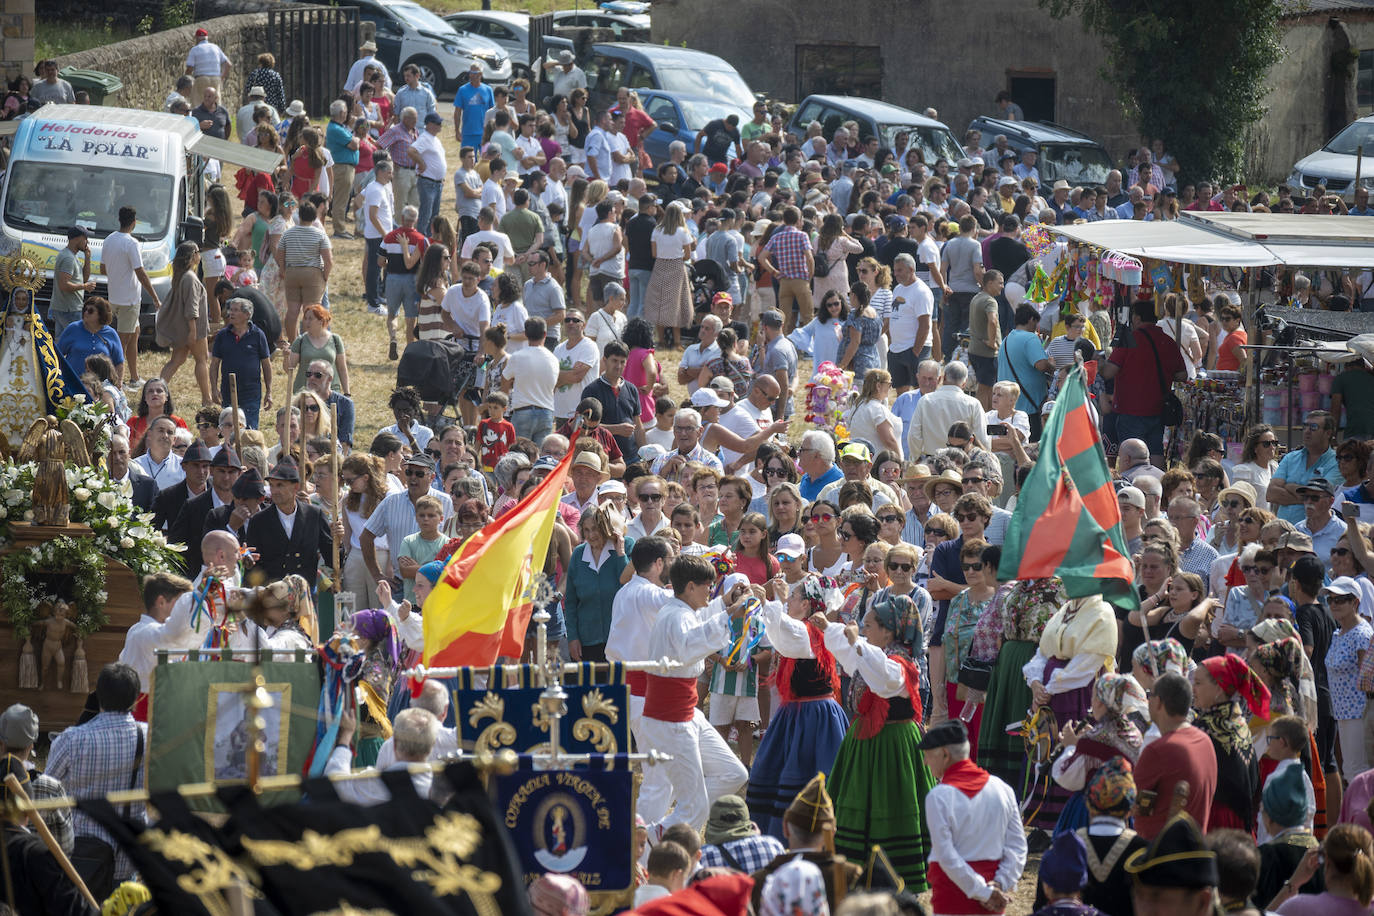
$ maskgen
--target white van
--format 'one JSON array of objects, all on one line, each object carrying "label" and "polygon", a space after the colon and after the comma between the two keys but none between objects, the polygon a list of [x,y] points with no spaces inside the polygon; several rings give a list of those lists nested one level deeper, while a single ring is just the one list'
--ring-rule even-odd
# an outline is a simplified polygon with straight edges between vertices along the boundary
[{"label": "white van", "polygon": [[[205,136],[190,118],[165,113],[87,105],[48,105],[19,121],[0,122],[0,135],[12,134],[10,162],[0,189],[0,256],[26,255],[40,267],[44,281],[35,301],[44,316],[53,288],[53,269],[58,252],[67,244],[67,229],[79,225],[89,235],[96,294],[105,297],[108,289],[100,258],[104,239],[119,228],[117,215],[121,206],[132,205],[138,213],[134,234],[141,244],[143,265],[159,297],[165,299],[170,289],[172,256],[179,241],[201,238],[206,166],[212,160],[268,172],[278,167],[280,155]],[[154,316],[151,300],[144,300],[144,329],[150,328]]]}]

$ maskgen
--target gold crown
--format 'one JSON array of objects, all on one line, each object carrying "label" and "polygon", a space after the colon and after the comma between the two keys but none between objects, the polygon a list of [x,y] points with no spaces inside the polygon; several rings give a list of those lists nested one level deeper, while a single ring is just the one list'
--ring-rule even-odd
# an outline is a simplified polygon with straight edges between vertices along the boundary
[{"label": "gold crown", "polygon": [[20,254],[11,257],[0,259],[0,284],[10,290],[24,289],[33,292],[42,286],[43,280],[36,262],[27,256]]}]

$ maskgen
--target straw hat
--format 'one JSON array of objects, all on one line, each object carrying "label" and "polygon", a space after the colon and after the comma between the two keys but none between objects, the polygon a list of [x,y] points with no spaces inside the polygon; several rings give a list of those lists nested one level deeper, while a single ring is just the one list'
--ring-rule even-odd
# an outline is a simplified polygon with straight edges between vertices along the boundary
[{"label": "straw hat", "polygon": [[925,491],[928,499],[933,502],[935,489],[940,483],[951,483],[962,495],[963,489],[963,480],[960,472],[953,469],[947,469],[940,474],[931,477],[925,483]]}]

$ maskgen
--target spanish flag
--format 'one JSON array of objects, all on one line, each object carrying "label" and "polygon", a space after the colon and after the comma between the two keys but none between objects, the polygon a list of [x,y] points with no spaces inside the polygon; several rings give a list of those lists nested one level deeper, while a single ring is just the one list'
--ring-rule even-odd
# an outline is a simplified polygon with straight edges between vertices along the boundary
[{"label": "spanish flag", "polygon": [[499,655],[520,658],[532,607],[527,591],[534,572],[542,570],[573,453],[571,448],[554,470],[519,503],[464,542],[449,560],[423,608],[424,662],[426,666],[485,666],[494,664]]}]

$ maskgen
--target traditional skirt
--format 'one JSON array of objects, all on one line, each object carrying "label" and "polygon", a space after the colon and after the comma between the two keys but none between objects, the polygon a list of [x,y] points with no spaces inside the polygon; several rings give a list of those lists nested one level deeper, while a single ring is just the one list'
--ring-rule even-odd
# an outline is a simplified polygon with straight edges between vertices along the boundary
[{"label": "traditional skirt", "polygon": [[848,724],[840,705],[832,697],[821,699],[792,701],[776,710],[753,759],[746,798],[751,816],[762,832],[785,841],[782,825],[785,811],[806,784],[820,771],[829,775],[843,741]]},{"label": "traditional skirt", "polygon": [[651,324],[661,327],[681,328],[691,326],[693,311],[687,270],[683,261],[659,258],[655,261],[645,295],[644,306],[644,318]]},{"label": "traditional skirt", "polygon": [[1006,726],[1023,721],[1032,703],[1032,694],[1022,672],[1023,666],[1033,658],[1038,646],[1033,641],[1006,641],[1001,648],[992,673],[984,706],[977,750],[978,764],[1013,787],[1019,797],[1024,796],[1026,754],[1024,742],[1020,736],[1008,735],[1005,730]]},{"label": "traditional skirt", "polygon": [[[974,706],[972,718],[965,721],[970,740],[971,747],[977,747],[980,739],[980,732],[984,708],[984,704],[980,703]],[[965,700],[958,699],[958,684],[947,682],[946,687],[947,710],[950,718],[960,718],[962,710],[966,704]]]},{"label": "traditional skirt", "polygon": [[873,845],[881,846],[910,892],[921,893],[928,888],[926,865],[930,852],[930,838],[924,815],[924,797],[935,784],[918,748],[923,733],[914,721],[890,722],[876,735],[868,739],[857,738],[855,722],[840,748],[831,773],[829,789],[836,809],[835,851],[858,863],[866,861]]},{"label": "traditional skirt", "polygon": [[[1032,789],[1033,801],[1028,810],[1035,812],[1029,826],[1051,831],[1056,827],[1062,812],[1073,793],[1057,784],[1050,774],[1050,764],[1046,763],[1039,774],[1038,782]],[[1090,708],[1093,685],[1091,681],[1082,687],[1051,696],[1050,705],[1060,729],[1069,721],[1084,721]],[[1067,665],[1067,660],[1052,658],[1047,662],[1043,676],[1044,682],[1048,682],[1053,672]]]}]

